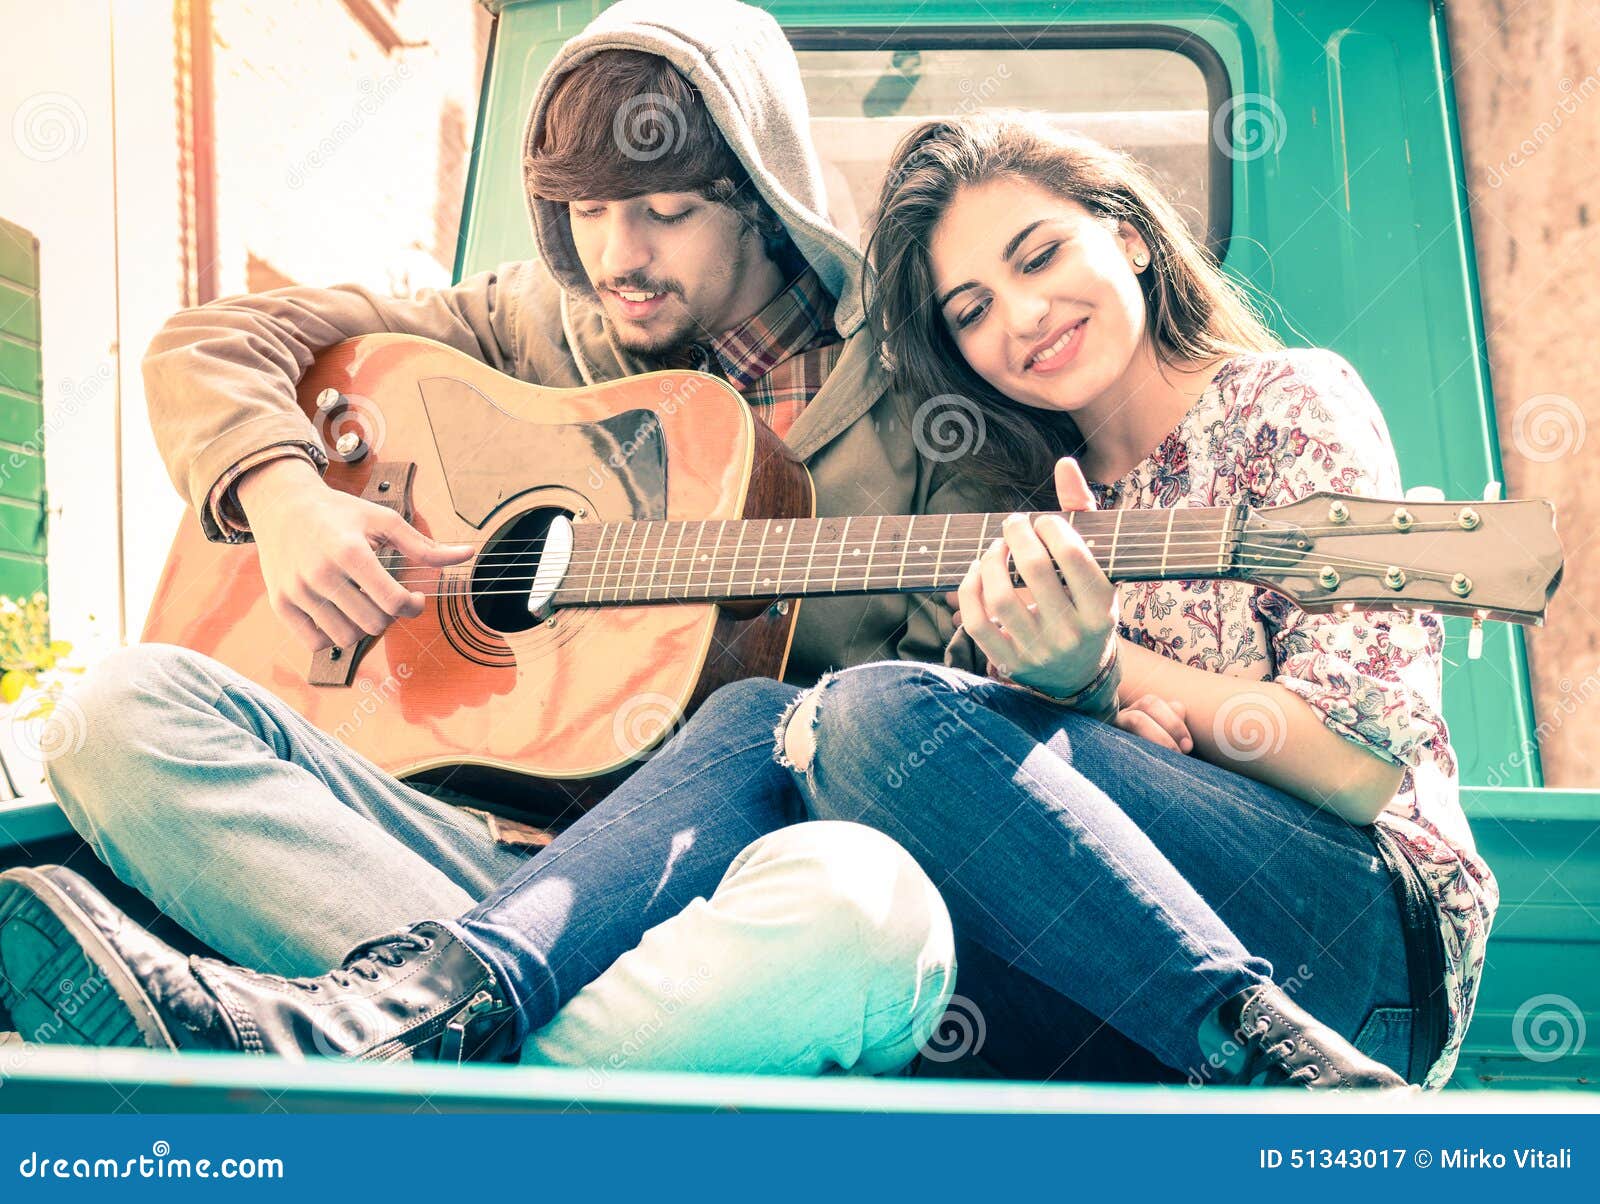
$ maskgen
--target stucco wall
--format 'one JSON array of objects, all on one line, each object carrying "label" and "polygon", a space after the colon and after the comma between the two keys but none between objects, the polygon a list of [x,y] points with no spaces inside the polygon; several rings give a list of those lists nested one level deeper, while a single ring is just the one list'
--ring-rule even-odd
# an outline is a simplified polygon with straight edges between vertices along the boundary
[{"label": "stucco wall", "polygon": [[1600,470],[1600,432],[1597,387],[1600,383],[1600,92],[1600,5],[1593,0],[1448,0],[1446,8],[1508,494],[1555,498],[1567,553],[1565,581],[1544,629],[1529,632],[1543,759],[1549,785],[1600,786],[1600,741],[1593,731],[1600,709],[1586,705],[1600,697]]}]

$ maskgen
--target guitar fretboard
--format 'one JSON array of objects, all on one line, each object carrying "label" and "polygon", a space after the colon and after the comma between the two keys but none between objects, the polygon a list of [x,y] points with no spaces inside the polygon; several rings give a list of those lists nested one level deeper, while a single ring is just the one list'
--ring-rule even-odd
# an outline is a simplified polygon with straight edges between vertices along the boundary
[{"label": "guitar fretboard", "polygon": [[[568,607],[653,602],[729,601],[797,596],[940,591],[957,587],[973,560],[1001,535],[1006,513],[782,519],[651,521],[575,525],[571,562],[552,603]],[[1078,512],[1067,517],[1111,580],[1150,580],[1231,576],[1242,525],[1242,509],[1234,507]]]}]

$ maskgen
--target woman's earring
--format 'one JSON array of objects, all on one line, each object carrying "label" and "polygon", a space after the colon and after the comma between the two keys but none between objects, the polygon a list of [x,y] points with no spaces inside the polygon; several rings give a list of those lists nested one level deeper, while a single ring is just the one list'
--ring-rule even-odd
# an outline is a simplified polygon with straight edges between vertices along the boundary
[{"label": "woman's earring", "polygon": [[1150,262],[1148,254],[1142,251],[1135,253],[1132,260],[1135,267],[1139,269],[1145,268]]}]

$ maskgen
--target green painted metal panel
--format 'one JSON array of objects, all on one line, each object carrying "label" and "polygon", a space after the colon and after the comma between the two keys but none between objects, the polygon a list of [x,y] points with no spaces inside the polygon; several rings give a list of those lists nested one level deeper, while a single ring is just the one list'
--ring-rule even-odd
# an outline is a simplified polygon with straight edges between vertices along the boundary
[{"label": "green painted metal panel", "polygon": [[[1222,7],[1190,0],[1154,0],[1135,6],[1113,0],[1082,0],[1068,7],[1027,2],[862,3],[858,0],[773,0],[765,5],[791,32],[859,27],[883,29],[885,49],[914,44],[919,30],[965,28],[981,33],[1010,32],[1018,41],[1114,28],[1181,30],[1205,42],[1226,67],[1230,108],[1243,151],[1232,160],[1232,222],[1225,266],[1271,299],[1275,324],[1287,341],[1333,347],[1356,365],[1384,409],[1408,485],[1436,485],[1452,496],[1475,497],[1501,477],[1461,173],[1459,138],[1445,68],[1442,18],[1428,0],[1399,0],[1381,5],[1345,0],[1310,5],[1244,0]],[[597,3],[532,1],[502,13],[475,161],[461,256],[463,273],[533,253],[522,195],[520,137],[533,86],[557,47],[603,7]],[[1491,624],[1480,660],[1465,657],[1467,623],[1448,620],[1446,708],[1465,783],[1537,785],[1540,779],[1525,656],[1520,632]]]},{"label": "green painted metal panel", "polygon": [[43,512],[38,505],[12,505],[0,499],[0,551],[20,554],[43,559],[46,550]]},{"label": "green painted metal panel", "polygon": [[[123,1049],[89,1050],[41,1047],[11,1069],[0,1097],[0,1112],[272,1113],[285,1111],[415,1113],[421,1100],[433,1111],[687,1111],[973,1114],[1172,1113],[1342,1114],[1350,1107],[1337,1093],[1108,1085],[824,1077],[744,1076],[512,1067],[387,1064],[352,1066],[329,1059],[304,1063],[241,1055],[169,1054]],[[1547,1090],[1513,1094],[1461,1091],[1383,1101],[1387,1112],[1441,1114],[1593,1112],[1600,1108],[1593,1094]]]},{"label": "green painted metal panel", "polygon": [[15,224],[0,220],[0,593],[17,596],[45,589],[45,487],[43,457],[42,359],[40,350],[39,243],[30,233]]},{"label": "green painted metal panel", "polygon": [[0,218],[0,277],[26,287],[37,288],[39,283],[38,264],[38,241],[31,233],[19,226]]},{"label": "green painted metal panel", "polygon": [[0,496],[10,498],[36,502],[42,497],[44,481],[43,456],[34,451],[21,448],[0,446]]},{"label": "green painted metal panel", "polygon": [[21,552],[22,556],[34,556],[41,560],[45,557],[45,521],[42,510],[36,506],[15,506],[0,500],[0,551],[11,552]]},{"label": "green painted metal panel", "polygon": [[1536,1086],[1556,1081],[1600,1083],[1600,1053],[1591,1039],[1569,1055],[1553,1056],[1562,1041],[1600,1032],[1600,791],[1535,789],[1503,790],[1465,790],[1463,800],[1480,852],[1493,868],[1501,891],[1464,1063],[1456,1081],[1478,1080],[1497,1085]]},{"label": "green painted metal panel", "polygon": [[43,405],[38,399],[20,395],[13,395],[0,389],[0,443],[31,445],[39,440],[43,422]]},{"label": "green painted metal panel", "polygon": [[0,594],[15,598],[26,596],[46,589],[47,577],[44,564],[36,559],[25,559],[0,552]]},{"label": "green painted metal panel", "polygon": [[15,855],[35,843],[71,836],[73,830],[65,815],[53,799],[0,800],[0,868],[26,863],[24,856]]},{"label": "green painted metal panel", "polygon": [[36,291],[22,287],[0,278],[0,332],[37,345],[40,335],[40,323],[38,299]]},{"label": "green painted metal panel", "polygon": [[0,334],[0,388],[34,397],[42,397],[42,373],[40,351],[35,345]]}]

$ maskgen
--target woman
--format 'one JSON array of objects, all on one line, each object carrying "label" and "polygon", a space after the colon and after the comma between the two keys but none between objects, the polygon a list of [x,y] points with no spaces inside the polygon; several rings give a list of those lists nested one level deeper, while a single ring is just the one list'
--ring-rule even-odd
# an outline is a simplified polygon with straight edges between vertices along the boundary
[{"label": "woman", "polygon": [[[1112,586],[1065,518],[1012,516],[957,591],[963,631],[946,660],[978,670],[882,664],[844,671],[811,696],[786,732],[814,814],[879,826],[915,855],[944,894],[963,948],[960,990],[1018,1041],[992,1055],[1009,1069],[1086,1078],[1143,1069],[1202,1083],[1250,1069],[1235,1029],[1263,1024],[1282,1054],[1298,1038],[1248,1001],[1267,998],[1278,1015],[1294,1004],[1400,1074],[1438,1086],[1448,1079],[1470,1016],[1497,887],[1475,850],[1455,793],[1455,764],[1439,709],[1442,632],[1435,616],[1380,612],[1311,617],[1274,594],[1234,582],[1172,581]],[[904,138],[889,169],[868,254],[877,273],[876,318],[908,399],[960,394],[980,406],[987,438],[956,468],[1023,495],[1056,458],[1063,509],[1273,505],[1319,490],[1398,496],[1401,483],[1380,411],[1346,362],[1324,350],[1283,351],[1130,158],[1017,114],[925,123]],[[1328,1071],[1288,1056],[1277,1068],[1298,1079]]]}]

